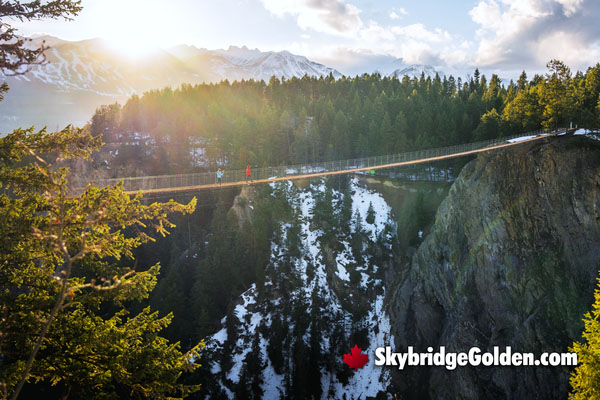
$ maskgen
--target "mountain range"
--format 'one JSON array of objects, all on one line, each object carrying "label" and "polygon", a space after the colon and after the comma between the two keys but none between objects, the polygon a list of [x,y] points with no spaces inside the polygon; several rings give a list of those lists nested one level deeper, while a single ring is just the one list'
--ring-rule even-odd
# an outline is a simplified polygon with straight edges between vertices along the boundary
[{"label": "mountain range", "polygon": [[[249,79],[269,81],[272,76],[287,78],[308,76],[317,77],[332,75],[336,79],[343,76],[339,71],[286,51],[275,52],[231,46],[226,50],[209,50],[187,45],[181,45],[166,49],[155,47],[139,58],[129,57],[101,38],[72,42],[49,36],[41,36],[32,39],[31,46],[39,46],[42,42],[50,47],[46,52],[46,64],[32,66],[28,74],[17,76],[7,76],[0,74],[0,80],[7,80],[11,90],[0,105],[0,132],[6,132],[19,127],[46,126],[50,129],[60,129],[70,123],[80,126],[86,123],[100,105],[126,101],[131,95],[168,86],[176,87],[184,83],[196,84],[220,81],[226,79],[230,81]],[[434,76],[436,72],[431,66],[415,65],[401,65],[387,76],[400,77],[407,75],[412,77],[421,75]]]},{"label": "mountain range", "polygon": [[405,76],[414,77],[418,78],[423,74],[426,76],[433,77],[437,74],[441,77],[444,75],[443,72],[435,70],[433,66],[427,65],[410,65],[405,67],[399,68],[395,70],[391,73],[386,75],[390,77],[395,77],[401,79]]}]

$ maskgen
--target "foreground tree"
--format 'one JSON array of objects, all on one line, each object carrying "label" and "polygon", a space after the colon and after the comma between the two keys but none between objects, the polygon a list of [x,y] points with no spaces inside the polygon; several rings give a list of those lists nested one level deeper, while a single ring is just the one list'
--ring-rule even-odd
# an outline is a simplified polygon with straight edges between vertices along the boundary
[{"label": "foreground tree", "polygon": [[152,232],[164,236],[172,226],[166,215],[173,212],[190,213],[195,209],[195,198],[188,206],[173,202],[143,205],[139,195],[131,199],[119,186],[102,188],[88,187],[73,194],[68,184],[66,162],[75,157],[88,158],[101,142],[82,130],[68,128],[58,134],[18,130],[0,139],[0,248],[0,398],[16,399],[25,385],[29,390],[50,389],[65,398],[71,393],[83,398],[120,398],[130,396],[160,398],[175,395],[182,397],[198,388],[177,383],[181,374],[196,368],[197,351],[204,346],[202,342],[183,355],[178,344],[171,344],[157,334],[171,321],[171,314],[161,318],[147,308],[137,315],[130,317],[128,309],[137,301],[145,299],[156,283],[159,264],[146,269],[137,266],[131,267],[126,260],[132,258],[132,251],[141,244],[152,240]]},{"label": "foreground tree", "polygon": [[586,313],[583,320],[585,326],[582,336],[585,340],[584,344],[580,342],[575,342],[569,350],[576,353],[578,358],[578,365],[571,377],[570,381],[572,388],[570,399],[577,400],[592,399],[596,399],[600,398],[600,321],[598,320],[600,316],[600,283],[599,287],[595,290],[594,295],[595,301],[590,312]]},{"label": "foreground tree", "polygon": [[[24,388],[31,393],[44,390],[44,395],[67,397],[71,394],[84,398],[120,398],[130,396],[160,398],[173,395],[183,396],[198,389],[177,383],[181,374],[196,368],[197,350],[204,346],[202,342],[183,355],[178,344],[170,344],[157,333],[171,322],[172,314],[161,318],[147,308],[131,317],[128,310],[137,301],[146,299],[156,283],[159,265],[148,268],[130,267],[125,261],[140,244],[150,241],[152,232],[163,235],[173,226],[166,218],[169,212],[191,213],[196,202],[184,206],[172,201],[162,204],[143,205],[139,197],[129,198],[119,186],[101,189],[90,187],[72,194],[68,187],[66,163],[74,157],[88,158],[101,142],[80,130],[68,128],[58,133],[34,132],[30,130],[18,130],[0,139],[0,278],[0,398],[16,399]],[[17,35],[11,22],[55,18],[70,19],[81,11],[81,0],[19,1],[0,1],[0,72],[5,76],[25,74],[32,65],[44,63],[47,47],[43,41],[34,47],[31,40]],[[0,84],[0,102],[9,86],[5,82]]]}]

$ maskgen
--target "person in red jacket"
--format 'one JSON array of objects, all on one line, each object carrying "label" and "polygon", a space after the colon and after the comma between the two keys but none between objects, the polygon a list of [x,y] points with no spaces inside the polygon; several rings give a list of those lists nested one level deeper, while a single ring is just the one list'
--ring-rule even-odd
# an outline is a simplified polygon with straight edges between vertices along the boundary
[{"label": "person in red jacket", "polygon": [[245,179],[246,177],[246,182],[248,182],[249,178],[251,182],[252,181],[251,178],[251,167],[248,165],[247,164]]}]

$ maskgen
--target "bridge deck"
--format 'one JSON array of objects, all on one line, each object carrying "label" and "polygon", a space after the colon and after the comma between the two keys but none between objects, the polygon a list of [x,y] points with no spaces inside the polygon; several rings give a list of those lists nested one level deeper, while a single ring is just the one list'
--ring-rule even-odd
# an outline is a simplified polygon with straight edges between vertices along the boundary
[{"label": "bridge deck", "polygon": [[[348,160],[324,163],[310,166],[294,166],[271,168],[264,168],[252,171],[252,175],[257,178],[247,183],[244,179],[244,171],[237,171],[225,172],[229,180],[224,181],[221,185],[217,184],[214,173],[185,174],[181,175],[138,177],[131,177],[102,180],[93,184],[100,187],[115,184],[122,180],[126,193],[131,194],[141,193],[148,194],[171,193],[240,186],[248,184],[259,184],[290,180],[296,180],[374,170],[425,163],[459,157],[503,148],[539,140],[567,132],[562,129],[557,131],[547,132],[536,132],[514,136],[510,138],[496,139],[484,142],[478,142],[438,149],[433,149],[388,156],[380,156],[357,160]],[[201,183],[188,184],[195,181],[204,181]],[[84,189],[78,188],[76,193]]]}]

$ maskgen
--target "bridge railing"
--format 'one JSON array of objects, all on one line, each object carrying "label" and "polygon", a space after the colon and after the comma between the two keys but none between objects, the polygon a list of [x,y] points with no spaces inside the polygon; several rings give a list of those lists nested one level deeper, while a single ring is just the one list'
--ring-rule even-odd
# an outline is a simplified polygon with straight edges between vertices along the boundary
[{"label": "bridge railing", "polygon": [[[555,133],[557,134],[565,130],[539,130],[527,133],[502,138],[424,150],[420,150],[389,155],[376,156],[344,160],[261,168],[252,168],[251,180],[263,180],[297,175],[316,174],[327,172],[368,168],[383,165],[400,163],[446,156],[482,149],[507,143],[512,140],[538,136],[544,134]],[[122,180],[125,191],[142,191],[191,187],[209,185],[217,183],[216,172],[186,174],[102,179],[91,182],[95,186],[102,187],[116,184]],[[245,180],[245,170],[225,170],[221,183],[241,182]]]}]

